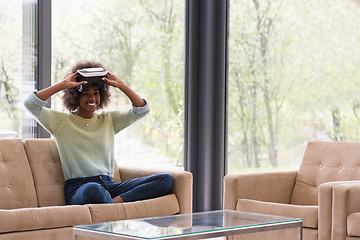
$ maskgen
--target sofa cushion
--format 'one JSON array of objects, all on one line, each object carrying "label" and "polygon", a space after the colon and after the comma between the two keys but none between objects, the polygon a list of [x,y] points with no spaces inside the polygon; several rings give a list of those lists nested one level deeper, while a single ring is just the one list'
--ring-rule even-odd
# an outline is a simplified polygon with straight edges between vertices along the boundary
[{"label": "sofa cushion", "polygon": [[[47,229],[32,231],[12,232],[8,233],[4,233],[0,234],[0,240],[72,240],[72,227],[67,227],[63,228]],[[84,238],[79,236],[77,240],[85,240],[85,239]],[[88,238],[86,240],[95,240],[96,239],[92,239]]]},{"label": "sofa cushion", "polygon": [[304,205],[318,205],[318,189],[319,185],[326,182],[335,181],[358,180],[360,179],[360,171],[358,171],[360,164],[360,143],[338,142],[324,142],[318,141],[316,142],[308,142],[303,158],[302,163],[299,169],[291,200],[291,204]]},{"label": "sofa cushion", "polygon": [[347,219],[347,235],[350,236],[356,237],[360,237],[360,212],[356,212],[358,213],[353,213],[348,216]]},{"label": "sofa cushion", "polygon": [[318,206],[311,206],[297,205],[277,203],[269,202],[265,202],[253,200],[245,199],[239,199],[237,202],[236,210],[250,212],[266,214],[283,216],[297,218],[303,218],[303,227],[314,228],[318,228]]},{"label": "sofa cushion", "polygon": [[51,207],[33,208],[27,208],[11,210],[0,210],[0,232],[10,232],[30,230],[63,227],[84,224],[88,224],[92,223],[89,208],[86,206],[74,205],[72,206]]},{"label": "sofa cushion", "polygon": [[40,207],[47,206],[58,206],[65,205],[64,190],[64,185],[65,183],[63,174],[59,155],[57,147],[54,139],[29,139],[24,141],[24,145],[29,161],[33,175],[35,186],[36,191],[38,199],[38,203]]},{"label": "sofa cushion", "polygon": [[24,148],[21,139],[0,139],[0,144],[0,209],[10,209],[30,207],[37,207],[37,199],[32,174]]},{"label": "sofa cushion", "polygon": [[89,206],[93,222],[95,223],[128,219],[143,218],[147,217],[162,216],[171,215],[179,213],[179,207],[177,199],[174,193],[168,195],[157,198],[140,201],[123,203],[119,204],[89,204]]}]

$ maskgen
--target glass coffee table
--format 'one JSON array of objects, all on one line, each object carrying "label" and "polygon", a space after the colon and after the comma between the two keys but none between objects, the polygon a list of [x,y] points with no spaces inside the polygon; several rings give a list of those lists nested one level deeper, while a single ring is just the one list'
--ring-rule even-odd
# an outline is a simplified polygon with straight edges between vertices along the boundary
[{"label": "glass coffee table", "polygon": [[214,211],[175,215],[128,220],[123,220],[96,224],[73,226],[73,240],[77,240],[77,236],[84,236],[107,240],[133,240],[160,239],[164,240],[173,239],[202,239],[229,236],[257,232],[268,231],[289,228],[297,228],[297,239],[302,240],[302,219],[252,213],[228,210]]}]

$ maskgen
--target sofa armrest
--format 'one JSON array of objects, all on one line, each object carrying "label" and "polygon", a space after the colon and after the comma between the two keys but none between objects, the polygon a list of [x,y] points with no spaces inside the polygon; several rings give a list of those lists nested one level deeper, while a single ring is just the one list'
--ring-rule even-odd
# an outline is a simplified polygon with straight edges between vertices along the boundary
[{"label": "sofa armrest", "polygon": [[335,186],[348,183],[349,182],[343,181],[332,181],[334,182],[329,182],[323,183],[319,185],[318,194],[318,204],[319,208],[318,213],[318,217],[319,221],[318,226],[319,231],[318,232],[318,239],[321,240],[326,240],[331,239],[332,224],[333,212],[333,190]]},{"label": "sofa armrest", "polygon": [[119,169],[121,180],[125,181],[140,177],[147,176],[155,174],[164,173],[169,173],[173,177],[174,181],[173,193],[176,195],[179,204],[180,214],[185,213],[192,213],[192,200],[193,178],[192,173],[186,171],[170,169],[163,169],[145,168],[123,167],[120,166]]},{"label": "sofa armrest", "polygon": [[360,181],[346,181],[341,184],[334,186],[333,191],[332,216],[332,222],[331,239],[341,240],[345,240],[347,235],[347,217],[350,213],[359,212],[360,210],[360,201],[359,203],[360,195]]},{"label": "sofa armrest", "polygon": [[[92,224],[91,214],[88,206],[82,205],[68,205],[66,206],[38,207],[30,208],[8,209],[0,209],[0,236],[4,233],[26,231],[32,230],[51,229],[74,226],[75,225],[88,224]],[[10,237],[9,239],[14,239]]]},{"label": "sofa armrest", "polygon": [[251,173],[231,174],[224,177],[224,209],[235,210],[237,201],[239,199],[251,199],[261,201],[284,203],[290,203],[291,194],[294,186],[297,174],[297,171],[287,171],[265,172]]}]

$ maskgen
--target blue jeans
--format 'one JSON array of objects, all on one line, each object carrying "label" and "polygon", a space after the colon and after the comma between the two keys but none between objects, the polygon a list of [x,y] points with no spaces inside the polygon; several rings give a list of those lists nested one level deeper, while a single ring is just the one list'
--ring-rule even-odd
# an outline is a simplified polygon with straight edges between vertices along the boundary
[{"label": "blue jeans", "polygon": [[157,174],[149,176],[135,179],[119,183],[115,183],[112,177],[105,175],[100,175],[91,177],[75,178],[67,180],[64,188],[66,205],[80,205],[94,203],[114,203],[113,198],[119,195],[125,202],[129,202],[147,199],[159,197],[168,194],[172,190],[173,184],[173,177],[169,174]]}]

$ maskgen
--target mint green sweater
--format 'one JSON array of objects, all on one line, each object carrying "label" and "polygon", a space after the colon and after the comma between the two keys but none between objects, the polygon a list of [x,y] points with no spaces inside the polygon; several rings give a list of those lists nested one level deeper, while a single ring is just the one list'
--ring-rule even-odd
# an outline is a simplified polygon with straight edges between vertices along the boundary
[{"label": "mint green sweater", "polygon": [[81,117],[74,113],[66,113],[43,107],[47,102],[40,99],[33,93],[24,101],[25,107],[32,113],[37,121],[55,138],[58,148],[65,180],[73,178],[94,176],[99,175],[106,175],[113,176],[114,158],[114,138],[115,134],[127,127],[150,112],[150,108],[147,102],[144,107],[137,107],[133,106],[129,111],[105,111],[98,113],[91,119],[86,119]]}]

